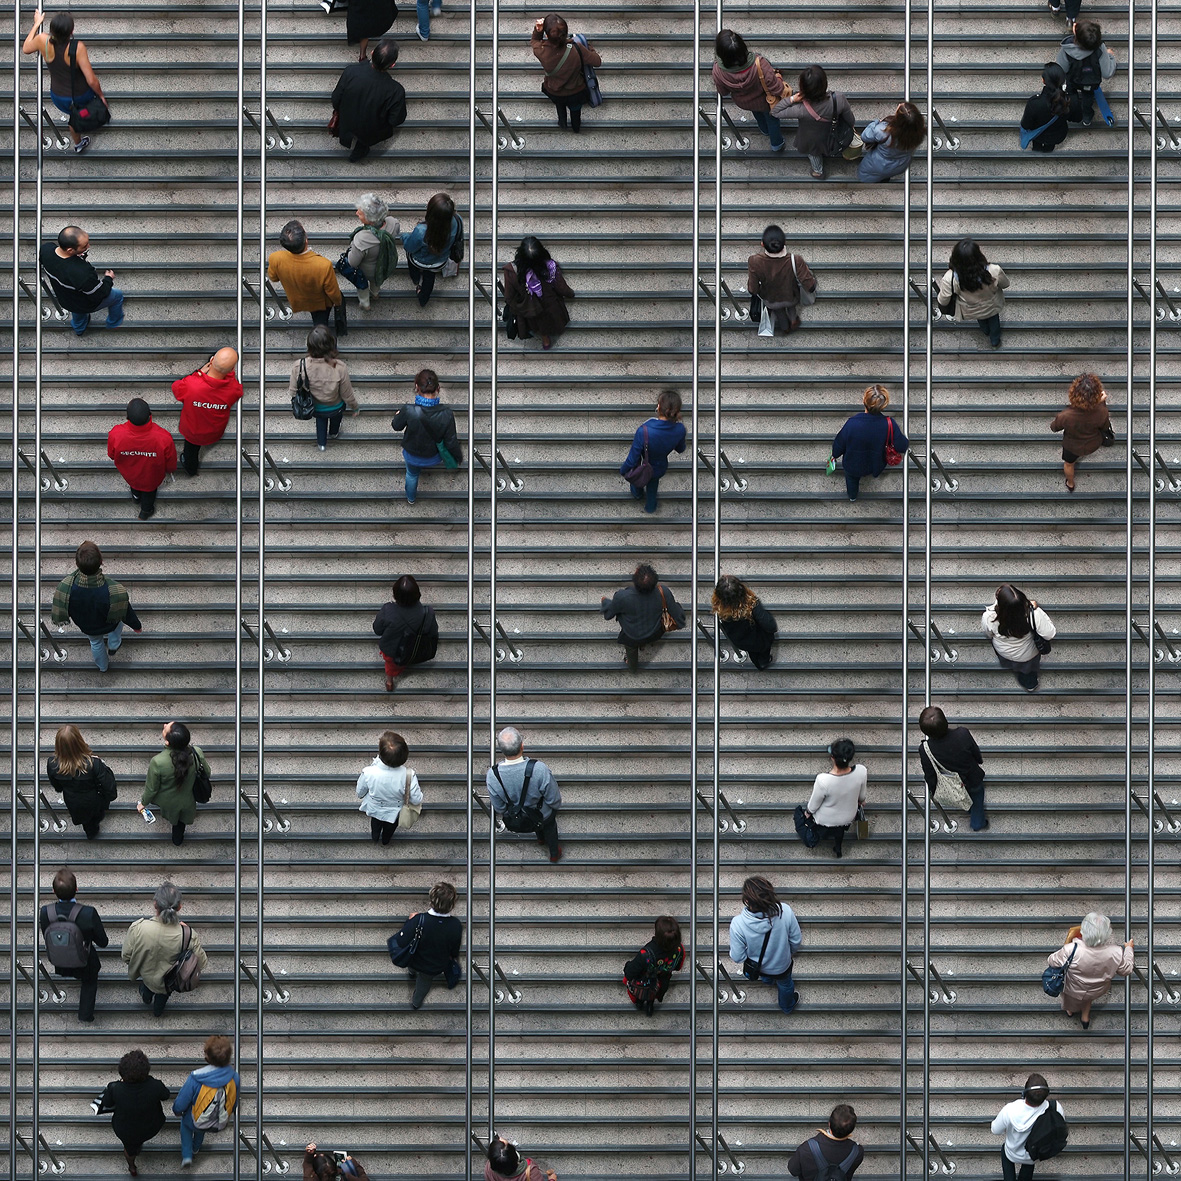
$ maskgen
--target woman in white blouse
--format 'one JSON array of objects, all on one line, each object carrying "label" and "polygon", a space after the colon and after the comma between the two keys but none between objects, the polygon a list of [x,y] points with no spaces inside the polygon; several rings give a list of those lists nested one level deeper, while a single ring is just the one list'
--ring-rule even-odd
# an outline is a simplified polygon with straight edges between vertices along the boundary
[{"label": "woman in white blouse", "polygon": [[853,763],[855,745],[850,739],[840,739],[831,743],[827,749],[832,761],[831,770],[817,774],[811,796],[804,810],[805,819],[821,839],[834,839],[834,857],[841,858],[843,837],[866,799],[867,771],[863,765]]},{"label": "woman in white blouse", "polygon": [[1001,665],[1014,671],[1018,683],[1029,693],[1038,689],[1041,654],[1038,650],[1035,636],[1047,642],[1055,637],[1056,629],[1049,617],[1036,603],[1011,584],[1002,584],[997,590],[993,603],[982,614],[982,629],[990,638]]},{"label": "woman in white blouse", "polygon": [[363,770],[357,782],[356,793],[361,802],[359,809],[371,817],[371,839],[387,847],[399,826],[400,815],[404,807],[416,819],[423,802],[423,796],[415,772],[405,766],[409,756],[408,747],[401,735],[387,730],[379,738],[379,752],[370,765]]}]

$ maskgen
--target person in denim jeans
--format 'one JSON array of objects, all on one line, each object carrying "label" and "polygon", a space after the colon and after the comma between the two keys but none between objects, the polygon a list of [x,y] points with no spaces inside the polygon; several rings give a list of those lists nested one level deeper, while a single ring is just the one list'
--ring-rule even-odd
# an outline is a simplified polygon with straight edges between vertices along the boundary
[{"label": "person in denim jeans", "polygon": [[795,988],[792,974],[794,956],[802,944],[802,936],[799,924],[790,906],[779,900],[770,881],[763,876],[751,876],[744,881],[742,893],[743,909],[730,923],[730,958],[741,967],[748,959],[760,965],[758,979],[777,988],[779,1008],[786,1014],[791,1013],[799,1002],[800,995]]},{"label": "person in denim jeans", "polygon": [[430,20],[432,16],[439,16],[442,12],[441,0],[416,0],[417,16],[417,24],[416,31],[420,40],[425,42],[430,40]]},{"label": "person in denim jeans", "polygon": [[314,415],[318,450],[325,451],[327,442],[339,437],[346,404],[354,417],[361,411],[353,390],[347,366],[338,356],[335,335],[325,326],[315,324],[307,338],[307,352],[304,358],[292,365],[289,382],[289,394],[295,395],[302,373],[306,375],[311,392],[316,404]]},{"label": "person in denim jeans", "polygon": [[130,604],[127,592],[121,584],[104,576],[101,570],[103,559],[99,547],[91,541],[84,541],[75,552],[76,570],[60,582],[53,595],[51,619],[54,624],[61,625],[71,620],[88,636],[95,664],[100,672],[107,672],[110,657],[121,645],[123,627],[126,622],[138,635],[142,630],[142,624]]},{"label": "person in denim jeans", "polygon": [[76,335],[82,336],[88,328],[91,314],[107,309],[106,328],[118,328],[123,322],[123,292],[113,286],[115,271],[107,269],[101,277],[87,259],[90,240],[87,232],[76,226],[65,226],[55,240],[42,243],[39,254],[40,269],[49,280],[55,297],[63,309],[70,312],[71,326]]},{"label": "person in denim jeans", "polygon": [[686,429],[681,420],[682,399],[676,391],[668,389],[661,391],[658,397],[655,415],[637,428],[628,455],[619,469],[622,477],[637,466],[646,452],[653,474],[646,486],[629,485],[633,499],[645,499],[645,512],[652,513],[656,511],[659,481],[667,472],[669,454],[674,451],[682,454],[686,448]]},{"label": "person in denim jeans", "polygon": [[[49,33],[39,32],[44,22],[44,12],[38,7],[34,14],[32,26],[22,46],[23,55],[40,53],[46,63],[49,76],[49,96],[54,106],[68,116],[73,105],[83,109],[96,98],[108,106],[100,82],[91,65],[85,44],[73,38],[75,24],[70,12],[60,12],[51,19]],[[84,152],[91,142],[90,136],[84,136],[72,126],[67,129],[73,141],[75,155]]]},{"label": "person in denim jeans", "polygon": [[712,78],[716,91],[723,97],[728,97],[740,108],[750,112],[761,132],[769,137],[772,152],[783,152],[786,146],[779,119],[770,114],[770,106],[783,98],[786,92],[782,77],[763,55],[748,49],[742,36],[733,30],[723,29],[716,36]]}]

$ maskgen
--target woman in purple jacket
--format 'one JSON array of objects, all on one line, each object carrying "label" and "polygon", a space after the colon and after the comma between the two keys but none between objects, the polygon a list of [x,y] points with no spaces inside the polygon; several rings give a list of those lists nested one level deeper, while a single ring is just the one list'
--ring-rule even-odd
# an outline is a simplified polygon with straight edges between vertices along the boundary
[{"label": "woman in purple jacket", "polygon": [[682,454],[686,448],[686,429],[681,420],[682,399],[675,390],[661,390],[658,397],[655,415],[637,428],[630,451],[619,470],[624,477],[637,468],[645,454],[651,467],[651,477],[646,484],[630,483],[632,497],[638,500],[644,496],[646,513],[656,512],[659,480],[667,473],[669,454],[674,451]]}]

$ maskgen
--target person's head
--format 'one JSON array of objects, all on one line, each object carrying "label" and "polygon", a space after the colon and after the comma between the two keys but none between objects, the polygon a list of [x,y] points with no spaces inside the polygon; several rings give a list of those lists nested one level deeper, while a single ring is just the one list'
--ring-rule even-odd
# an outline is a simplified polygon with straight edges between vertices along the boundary
[{"label": "person's head", "polygon": [[756,875],[747,878],[743,883],[742,900],[744,907],[752,912],[770,918],[778,917],[782,912],[782,906],[770,881],[761,875]]},{"label": "person's head", "polygon": [[543,35],[550,41],[556,44],[565,45],[569,35],[567,22],[557,13],[550,13],[543,20]]},{"label": "person's head", "polygon": [[1092,911],[1083,918],[1080,925],[1081,937],[1085,945],[1092,948],[1098,948],[1111,942],[1113,935],[1110,919],[1101,913]]},{"label": "person's head", "polygon": [[679,923],[675,917],[666,915],[657,918],[655,922],[654,940],[659,950],[664,953],[673,953],[681,944],[682,938]]},{"label": "person's head", "polygon": [[844,1138],[850,1136],[856,1127],[857,1117],[853,1107],[847,1104],[838,1104],[831,1111],[828,1122],[830,1131],[838,1138]]},{"label": "person's head", "polygon": [[232,1061],[234,1048],[232,1039],[224,1035],[211,1035],[204,1044],[204,1056],[206,1063],[219,1067],[227,1066]]},{"label": "person's head", "polygon": [[182,902],[182,893],[171,881],[165,881],[156,890],[153,896],[153,904],[161,922],[167,925],[173,925],[179,922],[178,915]]},{"label": "person's head", "polygon": [[1071,406],[1082,409],[1091,409],[1099,404],[1105,392],[1101,380],[1097,375],[1090,373],[1084,373],[1075,378],[1072,382],[1068,393],[1068,399]]},{"label": "person's head", "polygon": [[366,225],[381,226],[389,214],[388,204],[377,193],[367,192],[358,199],[356,213],[359,221]]},{"label": "person's head", "polygon": [[961,290],[969,292],[977,291],[994,281],[987,270],[988,264],[985,256],[977,243],[968,236],[957,242],[951,252],[949,264],[950,268],[958,279]]},{"label": "person's head", "polygon": [[1065,114],[1069,108],[1069,99],[1066,92],[1066,85],[1067,79],[1066,72],[1055,62],[1047,62],[1043,68],[1041,76],[1044,89],[1050,100],[1051,112],[1056,115]]},{"label": "person's head", "polygon": [[747,47],[741,35],[731,29],[722,29],[715,38],[715,55],[724,69],[740,69],[746,65],[748,57]]},{"label": "person's head", "polygon": [[657,573],[651,565],[642,562],[636,567],[632,577],[633,587],[642,594],[650,594],[656,590],[659,580]]},{"label": "person's head", "polygon": [[336,336],[326,325],[315,325],[310,331],[307,338],[307,355],[313,358],[334,360],[338,355]]},{"label": "person's head", "polygon": [[1031,1073],[1026,1081],[1023,1091],[1025,1101],[1032,1106],[1038,1106],[1047,1100],[1049,1095],[1049,1088],[1048,1083],[1044,1076],[1039,1073]]},{"label": "person's head", "polygon": [[150,1062],[146,1055],[140,1049],[134,1049],[122,1055],[118,1067],[120,1078],[125,1082],[130,1084],[143,1082],[148,1078],[150,1070]]},{"label": "person's head", "polygon": [[771,224],[764,229],[761,241],[765,254],[778,256],[786,251],[786,240],[785,233],[779,225]]},{"label": "person's head", "polygon": [[55,895],[59,900],[68,901],[74,898],[77,892],[77,883],[75,873],[64,867],[56,872],[53,880],[52,887]]},{"label": "person's head", "polygon": [[855,746],[852,740],[845,738],[841,738],[830,743],[827,749],[836,768],[843,770],[851,765],[855,756]]},{"label": "person's head", "polygon": [[1101,25],[1092,19],[1083,18],[1075,20],[1073,27],[1074,40],[1077,45],[1089,53],[1097,49],[1102,41]]},{"label": "person's head", "polygon": [[664,389],[659,392],[656,404],[656,410],[657,416],[665,420],[675,422],[680,420],[682,408],[682,396],[674,389]]},{"label": "person's head", "polygon": [[183,722],[173,721],[165,724],[162,732],[164,743],[168,748],[176,783],[180,784],[187,778],[194,759],[189,729]]},{"label": "person's head", "polygon": [[382,38],[373,49],[371,56],[372,68],[381,72],[387,72],[398,60],[399,50],[397,42],[391,38]]},{"label": "person's head", "polygon": [[83,575],[92,576],[98,573],[101,568],[103,560],[99,547],[91,541],[85,541],[78,546],[76,553],[76,566]]},{"label": "person's head", "polygon": [[925,135],[926,125],[924,116],[915,104],[908,102],[898,103],[895,111],[886,121],[892,143],[896,149],[906,152],[914,152],[922,142]]},{"label": "person's head", "polygon": [[127,419],[132,425],[139,426],[147,425],[151,420],[151,411],[147,402],[139,398],[133,398],[127,403],[126,415]]},{"label": "person's head", "polygon": [[457,899],[457,892],[453,884],[444,881],[436,883],[431,889],[429,895],[430,907],[440,914],[449,914],[455,906]]},{"label": "person's head", "polygon": [[85,255],[89,246],[89,236],[87,232],[76,226],[71,225],[63,228],[57,236],[57,246],[64,253],[74,255]]},{"label": "person's head", "polygon": [[890,399],[888,390],[883,385],[875,384],[867,387],[863,395],[863,406],[866,411],[872,413],[882,413],[889,404]]},{"label": "person's head", "polygon": [[523,238],[515,253],[514,262],[514,268],[519,276],[523,276],[528,271],[540,272],[551,259],[551,255],[539,239],[533,236]]},{"label": "person's head", "polygon": [[279,236],[280,246],[292,253],[299,254],[307,248],[307,235],[301,222],[293,219],[284,225]]},{"label": "person's head", "polygon": [[312,1172],[319,1181],[325,1181],[340,1176],[339,1166],[335,1158],[331,1153],[317,1152],[312,1159]]},{"label": "person's head", "polygon": [[91,750],[76,725],[68,724],[59,728],[55,736],[54,751],[59,773],[64,777],[73,777],[85,771],[91,764]]},{"label": "person's head", "polygon": [[936,706],[928,706],[921,711],[919,718],[919,726],[922,733],[931,739],[942,739],[948,732],[949,728],[946,716],[943,710]]},{"label": "person's head", "polygon": [[439,391],[439,380],[435,371],[431,369],[422,369],[416,375],[414,384],[416,393],[429,397],[437,396]]},{"label": "person's head", "polygon": [[820,101],[825,97],[828,91],[828,82],[825,70],[820,65],[811,65],[800,74],[798,89],[802,97],[810,102]]},{"label": "person's head", "polygon": [[49,31],[49,38],[56,47],[66,47],[74,33],[75,23],[71,13],[67,11],[55,14],[50,22]]},{"label": "person's head", "polygon": [[453,199],[446,193],[437,193],[430,198],[426,207],[424,245],[427,250],[435,254],[442,252],[450,239],[456,210]]},{"label": "person's head", "polygon": [[419,585],[413,576],[407,574],[400,577],[392,588],[395,602],[400,606],[406,608],[412,607],[420,602],[421,596]]},{"label": "person's head", "polygon": [[734,575],[724,574],[719,578],[711,598],[711,606],[715,614],[722,619],[748,619],[752,617],[757,598],[753,591]]},{"label": "person's head", "polygon": [[523,750],[523,735],[520,730],[512,726],[504,727],[496,736],[496,747],[500,754],[507,758],[518,758]]},{"label": "person's head", "polygon": [[487,1155],[493,1171],[502,1176],[512,1176],[516,1174],[520,1166],[520,1158],[517,1148],[511,1143],[498,1135],[494,1135],[488,1146]]},{"label": "person's head", "polygon": [[382,763],[392,768],[402,766],[407,762],[409,753],[407,744],[401,735],[392,731],[386,731],[380,735],[378,757]]},{"label": "person's head", "polygon": [[1019,638],[1029,634],[1031,629],[1029,621],[1030,607],[1029,599],[1023,592],[1011,584],[1002,584],[996,591],[996,610],[999,634],[1006,637]]},{"label": "person's head", "polygon": [[226,346],[217,350],[210,360],[209,364],[211,373],[224,378],[234,372],[238,362],[238,354],[234,348]]}]

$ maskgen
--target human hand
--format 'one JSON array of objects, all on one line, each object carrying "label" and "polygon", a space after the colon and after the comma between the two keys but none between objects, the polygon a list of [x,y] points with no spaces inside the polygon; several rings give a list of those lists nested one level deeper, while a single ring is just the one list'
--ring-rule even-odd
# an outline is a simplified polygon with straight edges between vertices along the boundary
[{"label": "human hand", "polygon": [[141,802],[137,802],[136,807],[137,812],[141,813],[144,811],[145,805]]},{"label": "human hand", "polygon": [[418,916],[418,912],[413,912],[415,913],[411,913],[408,917],[408,921],[413,919]]},{"label": "human hand", "polygon": [[113,279],[115,276],[115,272],[109,269],[104,271],[104,275]]},{"label": "human hand", "polygon": [[356,417],[362,412],[359,408],[351,411],[351,417]]},{"label": "human hand", "polygon": [[39,6],[35,10],[33,18],[33,26],[35,30],[38,27],[42,24],[44,17],[43,11]]},{"label": "human hand", "polygon": [[1126,947],[1134,947],[1134,939],[1129,939],[1125,944]]},{"label": "human hand", "polygon": [[1036,610],[1038,606],[1037,600],[1031,599],[1030,604],[1031,608]]},{"label": "human hand", "polygon": [[306,1145],[305,1151],[311,1153],[316,1152],[317,1146],[315,1142],[311,1142]]}]

